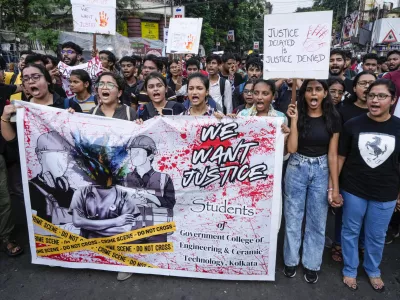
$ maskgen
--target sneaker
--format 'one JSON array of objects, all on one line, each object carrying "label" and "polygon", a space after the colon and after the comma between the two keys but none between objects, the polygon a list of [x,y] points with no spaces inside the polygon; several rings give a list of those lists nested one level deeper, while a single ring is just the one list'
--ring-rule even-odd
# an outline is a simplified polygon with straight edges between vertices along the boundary
[{"label": "sneaker", "polygon": [[399,237],[400,235],[399,227],[397,227],[397,230],[395,229],[391,226],[390,225],[386,234],[385,243],[387,245],[393,243],[395,239]]},{"label": "sneaker", "polygon": [[311,284],[315,284],[318,280],[318,276],[317,271],[313,271],[306,268],[304,268],[304,277],[306,282]]},{"label": "sneaker", "polygon": [[122,272],[118,272],[117,279],[119,281],[123,281],[128,279],[134,274],[132,273]]},{"label": "sneaker", "polygon": [[296,266],[291,266],[293,267],[287,266],[285,264],[283,272],[286,277],[291,278],[295,277],[296,273]]}]

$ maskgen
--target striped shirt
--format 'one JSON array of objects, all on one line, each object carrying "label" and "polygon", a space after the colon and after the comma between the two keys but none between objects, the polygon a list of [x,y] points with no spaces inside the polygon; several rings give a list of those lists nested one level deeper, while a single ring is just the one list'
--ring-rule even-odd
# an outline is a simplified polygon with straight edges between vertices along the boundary
[{"label": "striped shirt", "polygon": [[90,97],[85,100],[78,100],[75,96],[71,98],[74,102],[78,103],[82,109],[83,113],[89,113],[89,112],[92,108],[96,107],[96,97],[93,95],[90,96]]}]

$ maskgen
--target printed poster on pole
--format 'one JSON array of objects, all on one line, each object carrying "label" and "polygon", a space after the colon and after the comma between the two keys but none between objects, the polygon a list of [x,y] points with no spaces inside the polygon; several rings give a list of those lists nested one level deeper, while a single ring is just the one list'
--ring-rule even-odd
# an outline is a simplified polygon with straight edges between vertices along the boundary
[{"label": "printed poster on pole", "polygon": [[296,13],[288,14],[277,14],[265,15],[264,20],[264,70],[263,74],[265,79],[272,78],[310,78],[327,79],[329,75],[329,56],[331,43],[332,23],[332,11],[319,11],[317,12]]},{"label": "printed poster on pole", "polygon": [[116,31],[116,0],[104,0],[100,1],[86,0],[71,0],[73,20],[73,30],[77,32],[93,33],[115,35]]},{"label": "printed poster on pole", "polygon": [[166,53],[171,54],[181,54],[192,53],[197,54],[199,50],[201,31],[203,18],[171,18],[169,28],[169,33]]}]

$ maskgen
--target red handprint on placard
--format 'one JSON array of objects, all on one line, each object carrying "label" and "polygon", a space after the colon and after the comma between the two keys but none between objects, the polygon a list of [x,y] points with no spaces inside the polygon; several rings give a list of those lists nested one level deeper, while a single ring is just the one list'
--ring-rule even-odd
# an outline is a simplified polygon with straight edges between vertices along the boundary
[{"label": "red handprint on placard", "polygon": [[190,33],[187,39],[187,42],[185,42],[185,46],[188,51],[194,50],[193,49],[194,44],[195,40],[195,37],[192,35]]},{"label": "red handprint on placard", "polygon": [[108,21],[109,17],[106,15],[108,14],[103,11],[101,12],[99,12],[99,21],[96,19],[95,18],[96,23],[99,23],[99,26],[102,27],[106,27],[108,25]]},{"label": "red handprint on placard", "polygon": [[308,30],[307,37],[303,45],[306,51],[310,52],[314,52],[318,50],[327,44],[325,40],[325,36],[329,33],[328,28],[326,24],[320,25],[322,24],[317,24],[319,25],[310,25]]}]

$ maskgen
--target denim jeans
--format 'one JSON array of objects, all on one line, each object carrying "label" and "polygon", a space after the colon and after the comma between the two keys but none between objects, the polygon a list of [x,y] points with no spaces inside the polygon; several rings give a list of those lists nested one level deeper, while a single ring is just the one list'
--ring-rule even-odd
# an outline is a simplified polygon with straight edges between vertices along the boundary
[{"label": "denim jeans", "polygon": [[[342,224],[343,208],[341,207],[337,208],[336,207],[335,214],[335,241],[334,241],[336,245],[341,245],[341,240]],[[364,241],[365,239],[364,230],[363,226],[362,226],[359,239],[359,249],[364,249]]]},{"label": "denim jeans", "polygon": [[300,256],[299,252],[302,240],[302,225],[305,213],[305,229],[302,256],[302,263],[305,268],[315,271],[319,271],[322,261],[325,239],[325,232],[328,208],[327,192],[329,173],[327,155],[319,157],[307,157],[296,153],[291,155],[288,164],[285,177],[284,196],[285,233],[284,244],[284,262],[286,266],[297,266],[300,260]]},{"label": "denim jeans", "polygon": [[361,198],[342,190],[341,193],[344,199],[343,212],[342,241],[342,247],[344,266],[343,271],[343,275],[352,278],[356,278],[357,274],[357,269],[359,264],[358,245],[359,236],[362,225],[364,225],[365,244],[364,261],[363,266],[369,277],[379,277],[380,273],[379,266],[381,262],[385,239],[387,229],[396,204],[396,200],[385,202],[374,201]]}]

